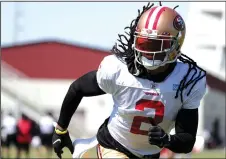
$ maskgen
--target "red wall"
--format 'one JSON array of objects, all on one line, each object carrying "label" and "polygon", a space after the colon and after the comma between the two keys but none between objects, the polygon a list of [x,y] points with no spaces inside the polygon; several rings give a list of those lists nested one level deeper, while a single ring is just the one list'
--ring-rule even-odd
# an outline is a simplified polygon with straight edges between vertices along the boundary
[{"label": "red wall", "polygon": [[99,64],[103,58],[105,56],[109,55],[109,52],[79,47],[77,46],[53,42],[42,43],[34,44],[5,48],[1,49],[1,54],[2,60],[6,62],[21,71],[28,76],[34,78],[44,78],[65,79],[74,79],[89,71],[97,69]]}]

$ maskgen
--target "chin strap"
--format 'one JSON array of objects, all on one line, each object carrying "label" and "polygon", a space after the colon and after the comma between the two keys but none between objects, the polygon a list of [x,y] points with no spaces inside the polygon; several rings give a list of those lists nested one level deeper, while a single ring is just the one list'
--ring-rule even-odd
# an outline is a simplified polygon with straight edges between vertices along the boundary
[{"label": "chin strap", "polygon": [[141,61],[144,67],[149,70],[154,70],[161,66],[160,64],[163,62],[160,60],[148,60],[146,57],[142,56],[141,57]]}]

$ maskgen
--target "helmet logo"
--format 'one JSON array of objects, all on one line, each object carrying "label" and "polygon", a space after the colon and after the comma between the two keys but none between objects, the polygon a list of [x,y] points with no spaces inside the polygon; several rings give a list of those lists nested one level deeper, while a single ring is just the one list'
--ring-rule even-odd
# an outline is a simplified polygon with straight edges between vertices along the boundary
[{"label": "helmet logo", "polygon": [[183,31],[185,29],[185,25],[184,21],[180,15],[177,15],[174,20],[173,23],[174,28],[179,31]]},{"label": "helmet logo", "polygon": [[143,29],[141,29],[141,33],[140,31],[141,35],[145,36],[154,35],[156,36],[157,34],[157,30]]}]

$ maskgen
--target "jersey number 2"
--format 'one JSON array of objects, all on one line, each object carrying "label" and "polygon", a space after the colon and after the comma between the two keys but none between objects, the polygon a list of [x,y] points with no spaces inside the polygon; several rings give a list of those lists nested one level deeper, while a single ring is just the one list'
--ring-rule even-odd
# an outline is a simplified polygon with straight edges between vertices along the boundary
[{"label": "jersey number 2", "polygon": [[163,119],[164,113],[164,104],[160,101],[156,101],[150,100],[142,99],[136,103],[136,105],[135,109],[138,110],[144,111],[144,108],[151,108],[155,109],[155,114],[154,118],[147,117],[141,116],[135,116],[133,119],[132,125],[130,131],[131,133],[136,134],[144,135],[148,135],[148,131],[146,130],[140,130],[140,125],[141,127],[142,122],[145,123],[151,124],[153,125],[161,123]]}]

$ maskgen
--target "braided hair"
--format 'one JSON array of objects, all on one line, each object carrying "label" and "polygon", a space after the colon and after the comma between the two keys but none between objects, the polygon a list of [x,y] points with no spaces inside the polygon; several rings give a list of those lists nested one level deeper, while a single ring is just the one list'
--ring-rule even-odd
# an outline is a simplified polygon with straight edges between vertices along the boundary
[{"label": "braided hair", "polygon": [[[135,55],[133,51],[133,47],[132,47],[134,40],[134,34],[139,20],[143,13],[145,12],[154,6],[153,2],[152,4],[148,3],[147,5],[143,7],[142,11],[138,10],[138,15],[136,19],[132,20],[132,21],[129,26],[124,28],[125,30],[125,35],[121,34],[117,34],[119,38],[116,40],[120,43],[114,45],[111,51],[119,60],[126,64],[130,73],[138,77],[144,77],[145,70],[144,66],[139,64],[135,62]],[[180,96],[182,103],[183,101],[183,92],[190,84],[191,86],[187,94],[188,97],[196,83],[204,77],[206,76],[206,71],[199,67],[194,60],[182,53],[181,54],[178,58],[180,61],[189,65],[188,71],[187,72],[183,79],[181,80],[176,92],[175,98],[178,98],[180,92]],[[193,70],[194,70],[193,74],[189,80],[188,77],[192,71]],[[174,10],[178,7],[178,5],[173,8]],[[160,1],[160,6],[162,6],[162,4]],[[194,76],[197,75],[196,77]]]}]

